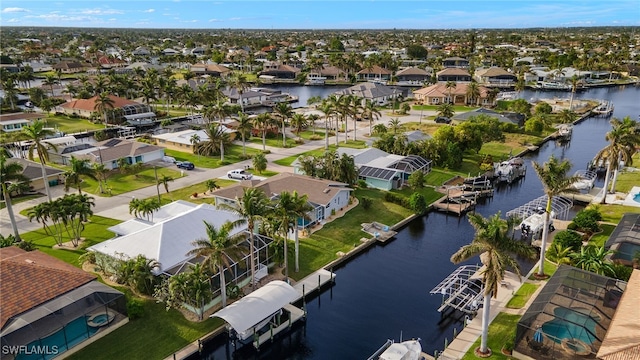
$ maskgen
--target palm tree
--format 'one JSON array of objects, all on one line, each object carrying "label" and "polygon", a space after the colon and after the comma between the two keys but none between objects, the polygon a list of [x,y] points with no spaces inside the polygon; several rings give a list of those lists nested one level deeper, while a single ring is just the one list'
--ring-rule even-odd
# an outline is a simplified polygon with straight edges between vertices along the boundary
[{"label": "palm tree", "polygon": [[455,113],[454,110],[453,106],[449,103],[443,103],[438,106],[437,115],[440,116],[444,117],[449,118],[453,117]]},{"label": "palm tree", "polygon": [[400,129],[401,131],[401,124],[399,119],[397,118],[392,118],[389,122],[389,127],[393,132],[395,136]]},{"label": "palm tree", "polygon": [[[352,117],[353,123],[353,129],[354,133],[353,136],[353,140],[356,141],[357,139],[357,124],[358,116],[362,116],[361,114],[365,111],[360,98],[355,96],[350,96],[350,105],[348,105],[348,115]],[[348,135],[346,138],[348,139]],[[346,145],[346,139],[345,142]]]},{"label": "palm tree", "polygon": [[242,141],[243,149],[243,156],[246,157],[246,137],[248,133],[251,137],[251,132],[253,128],[253,119],[249,117],[245,112],[239,112],[236,120],[238,123],[236,130],[240,132]]},{"label": "palm tree", "polygon": [[244,106],[242,96],[244,92],[249,86],[246,76],[240,72],[235,72],[229,79],[229,86],[235,88],[238,93],[239,97],[239,102],[241,107],[241,111],[244,112]]},{"label": "palm tree", "polygon": [[329,139],[328,141],[330,126],[330,118],[336,114],[335,108],[331,102],[324,100],[318,108],[318,109],[323,112],[325,120],[325,150],[328,150],[329,146]]},{"label": "palm tree", "polygon": [[79,159],[72,155],[70,162],[70,169],[65,172],[65,191],[69,191],[69,188],[73,185],[78,189],[79,195],[82,195],[81,187],[82,177],[87,177],[98,181],[95,170],[90,164],[89,159]]},{"label": "palm tree", "polygon": [[271,114],[267,113],[260,113],[255,119],[256,126],[260,129],[262,137],[263,151],[267,150],[266,149],[266,135],[267,131],[271,128],[275,120],[271,116]]},{"label": "palm tree", "polygon": [[[191,142],[193,152],[196,153],[195,149],[197,144],[201,141],[201,140],[200,136],[196,133],[194,133],[190,138],[190,144]],[[197,155],[199,160],[199,152]]]},{"label": "palm tree", "polygon": [[602,204],[606,203],[606,196],[612,169],[614,172],[613,182],[610,191],[615,192],[615,185],[617,178],[619,164],[631,165],[633,161],[632,157],[635,152],[635,148],[640,142],[640,134],[636,132],[637,122],[632,120],[628,116],[620,120],[614,117],[610,122],[612,126],[612,130],[607,133],[605,137],[609,144],[598,152],[594,159],[594,163],[602,162],[607,165],[604,188],[604,194],[602,200]]},{"label": "palm tree", "polygon": [[208,269],[212,275],[218,270],[220,281],[220,286],[222,301],[222,307],[224,308],[227,302],[226,291],[225,269],[231,269],[231,260],[239,258],[242,255],[241,248],[236,245],[243,238],[245,233],[241,232],[232,237],[230,232],[234,229],[234,224],[230,222],[225,222],[218,230],[210,222],[204,221],[207,235],[207,238],[199,239],[192,242],[194,248],[187,253],[187,255],[199,257],[203,257],[202,266]]},{"label": "palm tree", "polygon": [[174,178],[165,174],[164,173],[160,179],[158,179],[157,187],[158,187],[162,184],[167,194],[169,193],[169,182],[171,182],[175,180]]},{"label": "palm tree", "polygon": [[98,111],[102,115],[105,126],[108,124],[107,111],[109,109],[114,109],[114,101],[107,92],[101,92],[97,97],[94,104],[94,110]]},{"label": "palm tree", "polygon": [[214,190],[219,189],[220,187],[215,179],[208,179],[207,181],[206,179],[205,185],[208,191],[211,192]]},{"label": "palm tree", "polygon": [[217,207],[237,214],[241,219],[237,221],[237,224],[246,224],[250,240],[250,261],[251,281],[252,287],[255,287],[255,251],[254,234],[256,223],[264,218],[268,210],[269,201],[265,194],[262,190],[255,188],[246,188],[241,198],[236,197],[234,205],[224,203],[218,204]]},{"label": "palm tree", "polygon": [[369,99],[367,99],[363,108],[362,118],[369,120],[369,129],[370,131],[369,136],[372,136],[372,131],[373,123],[381,117],[381,113],[376,103]]},{"label": "palm tree", "polygon": [[0,173],[2,196],[5,203],[11,224],[14,236],[16,242],[20,242],[21,240],[12,206],[10,188],[12,183],[28,183],[29,179],[22,174],[23,170],[23,166],[17,162],[6,162],[11,157],[8,151],[5,147],[0,147]]},{"label": "palm tree", "polygon": [[550,218],[552,209],[553,198],[561,193],[570,189],[572,184],[581,179],[576,176],[567,177],[567,174],[571,167],[571,163],[567,160],[561,162],[552,155],[546,163],[542,164],[533,161],[533,165],[535,170],[542,183],[547,200],[544,223],[542,233],[542,239],[540,255],[540,260],[538,272],[536,276],[540,278],[545,278],[544,269],[544,264],[548,235]]},{"label": "palm tree", "polygon": [[567,109],[562,109],[558,114],[558,119],[559,119],[561,123],[572,123],[576,120],[577,116],[577,114],[571,110]]},{"label": "palm tree", "polygon": [[279,196],[278,200],[275,206],[275,215],[280,221],[280,228],[284,241],[284,273],[286,281],[288,282],[288,249],[287,251],[288,235],[291,230],[293,230],[295,235],[296,269],[296,273],[298,270],[298,251],[299,246],[298,241],[298,218],[304,218],[307,212],[312,209],[308,202],[307,195],[299,196],[297,192],[290,193],[284,190]]},{"label": "palm tree", "polygon": [[614,250],[606,250],[604,245],[598,247],[591,244],[580,248],[580,252],[571,253],[570,256],[575,262],[575,266],[584,270],[607,276],[615,276],[615,272],[612,261],[608,260],[609,256],[615,252]]},{"label": "palm tree", "polygon": [[23,127],[22,130],[24,136],[31,141],[28,150],[28,158],[33,161],[34,159],[34,151],[36,152],[41,165],[42,176],[49,203],[52,201],[45,165],[49,158],[48,148],[49,149],[57,150],[56,146],[45,141],[46,138],[54,135],[54,131],[46,128],[43,121],[37,120],[31,124]]},{"label": "palm tree", "polygon": [[51,74],[47,74],[42,82],[42,83],[44,86],[48,86],[50,87],[51,97],[54,97],[54,91],[53,86],[59,83],[55,75]]},{"label": "palm tree", "polygon": [[215,124],[209,124],[204,130],[209,140],[199,142],[195,147],[194,152],[208,156],[220,153],[220,160],[224,162],[224,151],[231,141],[228,133],[223,125]]},{"label": "palm tree", "polygon": [[103,185],[106,185],[106,181],[109,171],[103,163],[93,163],[93,168],[95,172],[95,176],[97,177],[100,189],[100,193],[104,193],[104,190]]},{"label": "palm tree", "polygon": [[575,94],[579,81],[580,81],[577,75],[573,75],[569,80],[569,82],[571,85],[571,95],[569,107],[569,110],[573,110],[573,102]]},{"label": "palm tree", "polygon": [[500,212],[488,218],[484,218],[481,214],[469,214],[468,218],[475,231],[475,236],[471,243],[462,247],[451,256],[451,261],[456,264],[467,260],[478,255],[483,263],[483,267],[480,273],[483,277],[484,292],[481,345],[479,349],[479,353],[486,354],[490,351],[487,346],[487,342],[491,297],[497,297],[499,285],[504,278],[505,271],[509,268],[513,269],[520,278],[521,274],[518,263],[512,256],[513,254],[527,258],[535,258],[535,250],[522,242],[512,239],[507,221],[500,218]]},{"label": "palm tree", "polygon": [[467,102],[467,103],[471,103],[475,105],[477,105],[480,98],[480,89],[478,83],[474,82],[472,82],[468,84],[466,92]]},{"label": "palm tree", "polygon": [[456,89],[457,85],[457,83],[453,81],[447,81],[445,85],[445,87],[448,91],[449,99],[448,103],[451,104],[455,103],[453,102],[452,93],[453,89]]},{"label": "palm tree", "polygon": [[287,120],[292,117],[293,113],[293,109],[291,108],[290,104],[283,102],[279,102],[274,108],[274,112],[276,116],[280,119],[282,127],[283,145],[286,149],[286,136],[285,129]]},{"label": "palm tree", "polygon": [[308,126],[308,121],[304,114],[296,113],[291,117],[291,126],[296,129],[294,130],[300,139],[300,134],[303,130],[305,128]]}]

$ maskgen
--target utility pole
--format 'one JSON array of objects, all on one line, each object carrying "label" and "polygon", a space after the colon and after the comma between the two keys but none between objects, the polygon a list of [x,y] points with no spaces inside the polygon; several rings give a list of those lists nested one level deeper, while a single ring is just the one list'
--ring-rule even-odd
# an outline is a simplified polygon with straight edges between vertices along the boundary
[{"label": "utility pole", "polygon": [[157,168],[158,167],[154,165],[154,172],[156,183],[157,194],[158,200],[158,205],[161,205],[161,200],[159,186],[160,185],[158,179]]}]

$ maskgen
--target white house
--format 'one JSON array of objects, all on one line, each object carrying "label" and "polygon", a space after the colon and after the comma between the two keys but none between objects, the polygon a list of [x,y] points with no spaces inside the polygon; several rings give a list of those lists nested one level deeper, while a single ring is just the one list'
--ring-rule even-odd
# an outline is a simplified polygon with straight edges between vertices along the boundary
[{"label": "white house", "polygon": [[164,156],[164,148],[159,146],[136,141],[121,139],[111,139],[96,143],[94,147],[66,154],[69,158],[72,155],[81,159],[87,159],[93,163],[103,163],[107,169],[114,169],[118,167],[118,159],[125,158],[128,164],[143,163],[148,163],[155,160],[161,160]]}]

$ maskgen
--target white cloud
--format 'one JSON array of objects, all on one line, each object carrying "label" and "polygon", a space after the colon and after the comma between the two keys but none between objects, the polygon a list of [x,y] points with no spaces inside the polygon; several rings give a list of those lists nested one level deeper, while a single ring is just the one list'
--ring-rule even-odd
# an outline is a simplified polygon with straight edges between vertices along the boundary
[{"label": "white cloud", "polygon": [[30,12],[30,10],[24,8],[14,7],[9,7],[2,10],[1,13],[11,13],[26,12]]},{"label": "white cloud", "polygon": [[210,19],[209,22],[221,22],[224,20],[218,19],[212,18],[214,19]]},{"label": "white cloud", "polygon": [[151,8],[151,9],[144,10],[143,12],[147,13],[151,13],[155,12],[155,9]]},{"label": "white cloud", "polygon": [[89,10],[85,10],[81,11],[82,14],[91,15],[106,15],[119,14],[123,14],[124,12],[120,10],[110,9],[91,9]]},{"label": "white cloud", "polygon": [[183,23],[195,23],[199,21],[194,19],[192,20],[186,20],[180,21]]},{"label": "white cloud", "polygon": [[20,22],[20,20],[15,18],[13,18],[6,21],[8,23],[16,23]]}]

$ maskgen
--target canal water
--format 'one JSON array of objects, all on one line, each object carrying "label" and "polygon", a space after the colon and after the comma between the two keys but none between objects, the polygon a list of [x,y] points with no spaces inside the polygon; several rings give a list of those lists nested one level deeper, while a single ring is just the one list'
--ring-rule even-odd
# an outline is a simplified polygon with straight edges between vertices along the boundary
[{"label": "canal water", "polygon": [[[388,339],[420,338],[424,351],[431,354],[443,349],[445,341],[451,342],[455,328],[458,333],[462,328],[464,314],[456,312],[443,316],[436,311],[442,301],[440,295],[429,295],[430,290],[460,265],[450,263],[450,256],[462,246],[470,242],[474,233],[466,218],[434,212],[411,222],[399,232],[395,239],[384,245],[373,246],[335,271],[337,275],[335,285],[307,301],[307,322],[257,353],[246,348],[233,354],[233,347],[226,344],[222,336],[206,348],[200,358],[207,359],[365,359]],[[532,161],[545,162],[551,154],[571,161],[573,165],[571,172],[586,168],[587,163],[606,143],[604,136],[610,129],[609,118],[590,118],[575,127],[571,141],[566,146],[551,141],[541,146],[539,150],[524,157],[528,172],[520,182],[498,188],[494,197],[479,205],[475,211],[489,217],[499,211],[504,213],[542,195],[542,186],[531,165]],[[640,108],[640,87],[628,86],[624,88],[599,88],[576,94],[576,98],[604,99],[613,101],[615,107],[614,116],[620,118],[627,116],[637,119]],[[524,91],[522,98],[538,98],[569,97],[567,93]],[[523,263],[523,274],[535,264]],[[321,88],[304,87],[302,91]],[[467,263],[478,263],[479,259],[473,259]],[[602,178],[595,186],[602,186]]]}]

